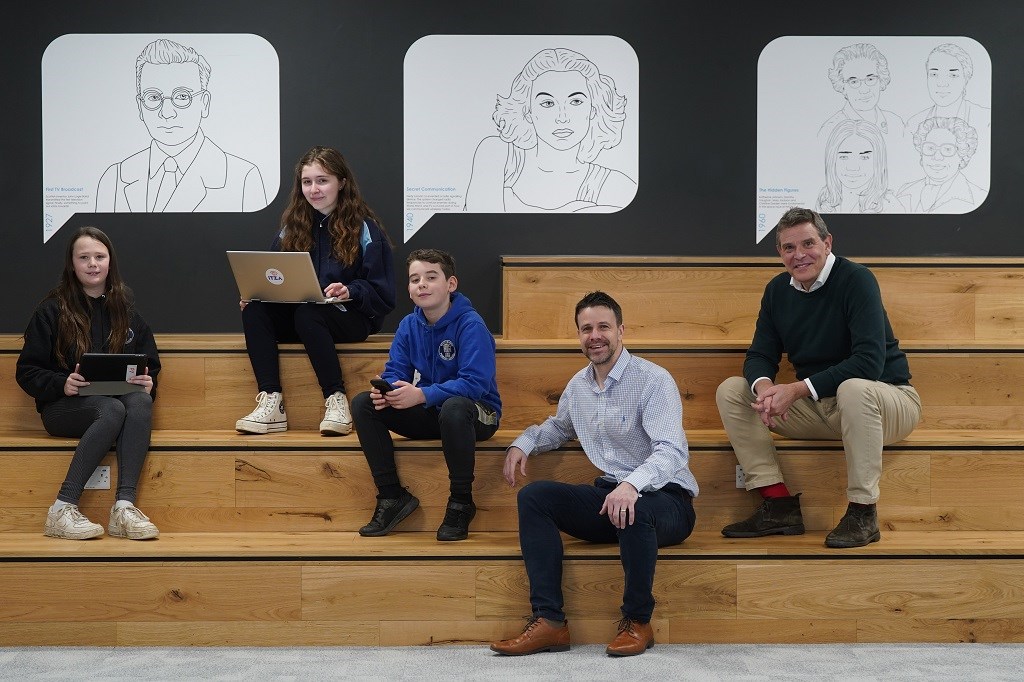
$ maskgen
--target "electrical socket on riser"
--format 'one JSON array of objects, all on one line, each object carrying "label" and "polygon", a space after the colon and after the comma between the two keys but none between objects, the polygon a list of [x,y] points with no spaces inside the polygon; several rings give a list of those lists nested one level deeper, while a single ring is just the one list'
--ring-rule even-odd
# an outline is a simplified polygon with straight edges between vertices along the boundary
[{"label": "electrical socket on riser", "polygon": [[745,475],[743,470],[741,466],[737,464],[735,474],[735,482],[737,488],[745,488]]},{"label": "electrical socket on riser", "polygon": [[110,489],[111,485],[110,466],[98,466],[95,470],[85,485],[85,489]]}]

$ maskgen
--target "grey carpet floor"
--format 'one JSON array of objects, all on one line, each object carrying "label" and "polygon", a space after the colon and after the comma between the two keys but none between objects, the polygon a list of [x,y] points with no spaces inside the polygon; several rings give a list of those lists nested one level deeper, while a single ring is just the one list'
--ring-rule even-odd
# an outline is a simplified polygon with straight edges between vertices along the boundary
[{"label": "grey carpet floor", "polygon": [[988,644],[865,644],[853,645],[659,645],[639,657],[616,659],[605,656],[602,645],[577,645],[568,652],[511,658],[496,656],[483,646],[287,648],[158,648],[22,647],[0,648],[0,679],[7,680],[271,680],[488,680],[660,680],[853,680],[857,681],[928,680],[1024,680],[1024,645]]}]

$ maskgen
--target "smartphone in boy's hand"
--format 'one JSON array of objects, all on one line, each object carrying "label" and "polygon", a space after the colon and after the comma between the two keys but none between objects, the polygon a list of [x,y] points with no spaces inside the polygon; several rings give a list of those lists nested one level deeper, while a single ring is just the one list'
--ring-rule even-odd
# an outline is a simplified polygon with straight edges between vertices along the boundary
[{"label": "smartphone in boy's hand", "polygon": [[372,378],[370,382],[372,386],[378,389],[381,394],[385,394],[395,388],[390,383],[385,380],[378,378]]}]

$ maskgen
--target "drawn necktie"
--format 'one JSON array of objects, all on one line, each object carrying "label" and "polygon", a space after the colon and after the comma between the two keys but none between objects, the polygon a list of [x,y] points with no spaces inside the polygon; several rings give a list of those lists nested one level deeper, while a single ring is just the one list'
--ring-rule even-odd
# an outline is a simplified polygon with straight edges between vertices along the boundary
[{"label": "drawn necktie", "polygon": [[166,207],[176,187],[177,181],[176,171],[178,167],[176,162],[173,157],[168,157],[163,164],[164,172],[158,189],[156,202],[154,208],[154,212],[162,212]]}]

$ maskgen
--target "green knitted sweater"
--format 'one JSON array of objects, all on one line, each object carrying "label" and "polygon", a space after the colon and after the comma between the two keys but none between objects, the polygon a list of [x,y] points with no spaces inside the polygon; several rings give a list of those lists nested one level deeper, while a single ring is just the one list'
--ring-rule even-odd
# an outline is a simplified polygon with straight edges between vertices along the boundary
[{"label": "green knitted sweater", "polygon": [[835,396],[840,383],[850,378],[861,378],[895,384],[908,384],[911,377],[908,362],[895,337],[883,306],[878,283],[870,269],[838,256],[824,286],[811,293],[800,292],[791,286],[788,272],[782,273],[772,279],[765,288],[754,336],[744,363],[744,375],[749,383],[761,377],[776,378],[782,354],[786,352],[799,380],[809,379],[819,398]]}]

